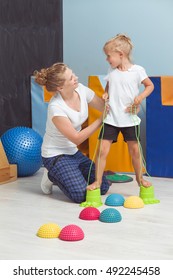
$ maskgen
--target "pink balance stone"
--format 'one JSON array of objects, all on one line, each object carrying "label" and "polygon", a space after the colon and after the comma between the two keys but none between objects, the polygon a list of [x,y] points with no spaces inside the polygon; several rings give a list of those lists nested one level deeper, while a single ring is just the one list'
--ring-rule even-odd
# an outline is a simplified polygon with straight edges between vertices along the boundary
[{"label": "pink balance stone", "polygon": [[79,217],[80,219],[87,220],[98,220],[100,215],[100,211],[96,208],[92,207],[87,207],[81,211]]},{"label": "pink balance stone", "polygon": [[61,231],[59,237],[61,240],[68,241],[78,241],[84,239],[84,233],[82,229],[78,226],[73,224],[72,224],[65,226]]}]

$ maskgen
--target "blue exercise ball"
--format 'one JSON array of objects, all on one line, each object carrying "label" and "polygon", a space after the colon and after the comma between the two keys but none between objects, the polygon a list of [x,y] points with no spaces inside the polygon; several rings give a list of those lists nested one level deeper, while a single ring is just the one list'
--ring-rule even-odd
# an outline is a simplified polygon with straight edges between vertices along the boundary
[{"label": "blue exercise ball", "polygon": [[25,127],[16,127],[8,130],[1,136],[1,140],[7,157],[10,164],[17,164],[18,176],[19,177],[29,176],[32,175],[37,172],[40,168],[42,164],[41,149],[42,141],[42,137],[35,131],[31,128]]}]

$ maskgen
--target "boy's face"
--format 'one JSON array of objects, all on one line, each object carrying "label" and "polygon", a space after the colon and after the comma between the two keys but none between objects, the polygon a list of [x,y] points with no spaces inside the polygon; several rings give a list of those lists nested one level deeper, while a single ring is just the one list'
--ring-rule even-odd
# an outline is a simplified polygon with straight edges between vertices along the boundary
[{"label": "boy's face", "polygon": [[117,51],[113,51],[108,48],[105,51],[106,59],[112,68],[117,68],[122,62],[122,53]]}]

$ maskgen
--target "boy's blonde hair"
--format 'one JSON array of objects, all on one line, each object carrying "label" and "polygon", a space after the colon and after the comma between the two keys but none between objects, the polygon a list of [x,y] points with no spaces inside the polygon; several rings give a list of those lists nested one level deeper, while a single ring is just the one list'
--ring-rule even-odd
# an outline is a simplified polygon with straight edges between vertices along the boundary
[{"label": "boy's blonde hair", "polygon": [[39,71],[35,70],[33,74],[35,78],[35,82],[42,86],[45,86],[48,91],[53,92],[57,92],[57,87],[62,86],[64,83],[65,82],[64,73],[67,69],[69,67],[65,64],[60,62],[61,63],[56,63],[52,65],[52,66],[48,68],[44,68]]},{"label": "boy's blonde hair", "polygon": [[104,52],[106,53],[107,51],[118,52],[122,52],[127,56],[130,61],[131,59],[131,54],[133,46],[133,45],[130,38],[127,35],[123,34],[117,34],[117,35],[106,42],[103,48]]}]

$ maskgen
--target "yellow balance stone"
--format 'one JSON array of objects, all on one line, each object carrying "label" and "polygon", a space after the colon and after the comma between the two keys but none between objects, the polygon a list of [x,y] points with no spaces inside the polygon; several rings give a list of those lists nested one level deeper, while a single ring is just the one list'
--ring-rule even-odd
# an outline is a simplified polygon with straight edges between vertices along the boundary
[{"label": "yellow balance stone", "polygon": [[41,238],[58,238],[60,233],[61,229],[57,224],[53,223],[48,223],[43,225],[42,225],[39,229],[37,233],[37,236]]}]

